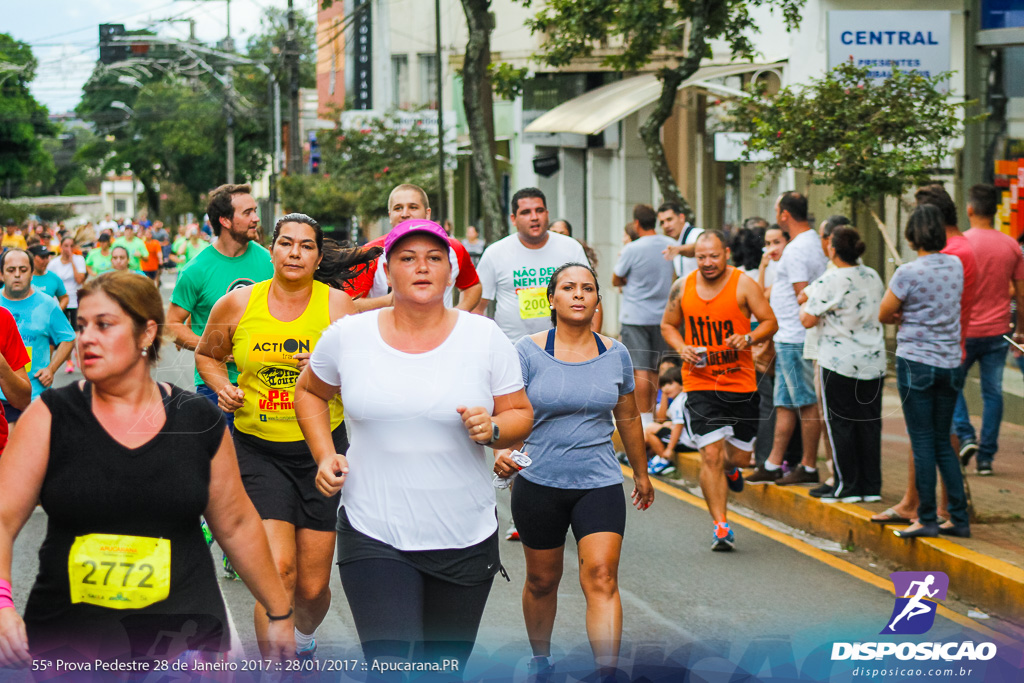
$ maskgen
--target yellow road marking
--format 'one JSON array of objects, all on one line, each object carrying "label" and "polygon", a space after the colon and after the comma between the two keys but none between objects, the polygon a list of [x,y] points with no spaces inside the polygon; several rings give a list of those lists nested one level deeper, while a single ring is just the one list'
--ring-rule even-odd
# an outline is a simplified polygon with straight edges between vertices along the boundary
[{"label": "yellow road marking", "polygon": [[[761,523],[730,510],[729,521],[761,535],[766,536],[803,554],[826,564],[874,586],[890,594],[896,594],[892,583],[848,561],[838,558],[827,552],[787,534],[775,530]],[[1008,645],[1019,644],[1016,640],[941,605],[937,605],[937,613],[949,620]],[[651,481],[654,488],[663,493],[698,508],[706,510],[705,500],[652,477]],[[621,465],[624,474],[631,479],[633,471],[627,466]]]}]

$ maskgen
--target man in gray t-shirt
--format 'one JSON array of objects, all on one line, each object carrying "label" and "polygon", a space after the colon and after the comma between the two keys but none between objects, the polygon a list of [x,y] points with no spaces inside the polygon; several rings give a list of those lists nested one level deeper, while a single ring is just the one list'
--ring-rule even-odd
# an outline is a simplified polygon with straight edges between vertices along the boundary
[{"label": "man in gray t-shirt", "polygon": [[661,319],[675,275],[673,264],[662,257],[664,250],[675,243],[671,238],[656,233],[657,215],[651,206],[636,205],[633,211],[634,225],[640,237],[624,247],[613,271],[613,285],[622,287],[622,299],[620,308],[621,338],[628,351],[633,365],[636,402],[645,424],[652,420],[656,393],[658,364],[662,353],[668,350],[660,331]]}]

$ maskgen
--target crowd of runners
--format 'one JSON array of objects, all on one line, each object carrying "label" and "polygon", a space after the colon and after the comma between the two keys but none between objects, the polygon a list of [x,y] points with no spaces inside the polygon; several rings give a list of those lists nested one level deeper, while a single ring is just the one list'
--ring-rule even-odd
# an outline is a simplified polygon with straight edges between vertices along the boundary
[{"label": "crowd of runners", "polygon": [[[300,662],[297,671],[314,670],[319,626],[331,607],[330,577],[335,562],[365,657],[376,660],[466,663],[474,644],[494,577],[503,574],[500,538],[521,541],[527,565],[521,601],[536,681],[552,675],[551,641],[568,532],[576,537],[587,629],[597,671],[615,671],[622,630],[618,569],[628,507],[621,464],[633,474],[632,507],[643,512],[655,502],[651,477],[671,474],[678,451],[700,451],[700,484],[712,521],[711,550],[732,550],[737,542],[727,517],[727,494],[750,484],[818,485],[810,492],[826,502],[880,501],[882,393],[888,362],[883,324],[898,324],[894,366],[913,451],[909,490],[877,520],[907,523],[898,536],[970,535],[960,464],[974,458],[978,475],[991,475],[998,447],[1002,370],[1010,344],[1024,342],[1024,319],[1011,323],[1011,300],[1024,306],[1024,257],[1016,241],[994,229],[996,189],[978,185],[969,192],[970,230],[960,234],[954,202],[940,185],[921,188],[903,235],[918,257],[898,268],[887,283],[861,260],[866,244],[847,218],[835,215],[813,228],[804,195],[786,191],[776,202],[774,223],[752,217],[731,234],[690,225],[679,205],[636,206],[613,270],[622,340],[604,335],[596,256],[564,220],[552,229],[543,192],[525,187],[510,199],[512,234],[484,248],[475,229],[461,242],[432,220],[427,194],[414,184],[395,187],[388,200],[389,233],[355,248],[327,239],[314,217],[285,214],[262,247],[257,205],[247,185],[225,185],[211,192],[207,212],[210,242],[195,225],[176,248],[152,227],[102,227],[93,244],[81,245],[73,235],[31,243],[9,228],[0,260],[0,389],[3,395],[0,519],[0,666],[24,666],[57,653],[86,660],[165,661],[183,656],[213,662],[231,647],[227,616],[208,551],[212,538],[220,544],[225,572],[244,581],[256,600],[253,619],[261,656]],[[10,581],[14,541],[38,502],[48,517],[38,574],[25,605],[16,610]],[[194,393],[152,378],[165,338],[196,356]],[[980,363],[984,412],[978,439],[961,396],[965,369]],[[179,270],[166,314],[157,284],[162,264]],[[501,533],[495,497],[510,487],[513,527]],[[84,378],[56,390],[52,377],[63,367],[80,369]],[[157,652],[154,645],[169,632],[189,635]],[[830,475],[817,472],[820,441],[829,455]]]}]

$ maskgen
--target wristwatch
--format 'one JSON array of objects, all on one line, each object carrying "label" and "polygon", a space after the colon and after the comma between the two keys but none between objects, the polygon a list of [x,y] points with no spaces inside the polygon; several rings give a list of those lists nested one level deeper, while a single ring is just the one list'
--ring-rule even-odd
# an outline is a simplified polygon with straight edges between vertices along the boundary
[{"label": "wristwatch", "polygon": [[488,445],[492,444],[496,442],[500,439],[500,430],[498,425],[492,421],[491,424],[492,429],[492,433],[491,437],[487,443]]},{"label": "wristwatch", "polygon": [[752,337],[749,333],[744,335],[744,338],[748,346],[752,345]]}]

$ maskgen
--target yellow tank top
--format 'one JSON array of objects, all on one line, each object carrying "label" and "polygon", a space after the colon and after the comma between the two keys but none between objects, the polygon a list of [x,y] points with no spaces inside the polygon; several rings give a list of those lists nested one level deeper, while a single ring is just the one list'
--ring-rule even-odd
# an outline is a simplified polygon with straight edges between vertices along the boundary
[{"label": "yellow tank top", "polygon": [[[299,373],[293,354],[312,352],[323,331],[330,325],[329,302],[329,286],[314,281],[310,301],[302,315],[290,322],[278,320],[269,312],[268,297],[271,279],[254,284],[247,306],[234,333],[232,351],[239,371],[238,385],[244,392],[244,406],[235,412],[234,429],[267,441],[282,442],[302,441],[303,437],[294,412],[294,391]],[[335,396],[330,403],[332,432],[343,420],[343,407],[339,396]]]}]

